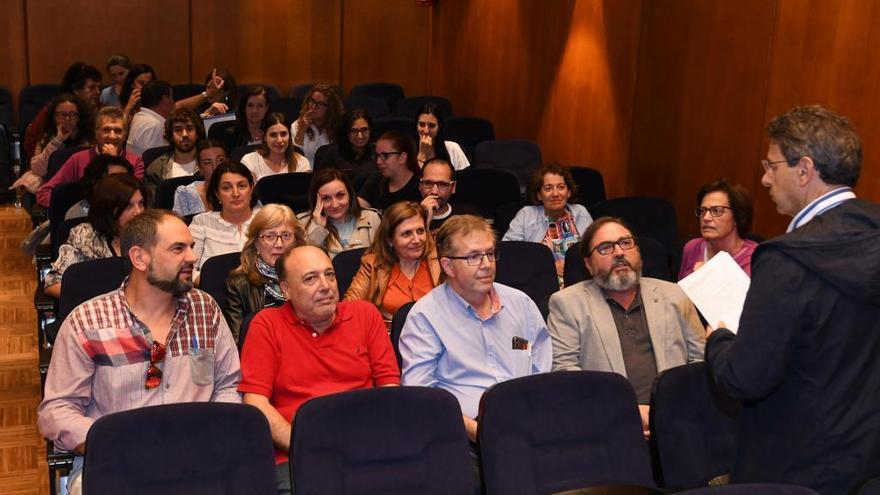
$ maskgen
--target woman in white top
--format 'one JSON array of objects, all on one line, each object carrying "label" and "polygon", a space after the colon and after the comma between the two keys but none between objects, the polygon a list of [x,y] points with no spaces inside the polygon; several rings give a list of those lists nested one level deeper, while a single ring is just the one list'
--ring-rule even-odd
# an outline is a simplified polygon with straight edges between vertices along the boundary
[{"label": "woman in white top", "polygon": [[344,111],[344,106],[341,98],[333,86],[324,84],[318,84],[311,89],[303,102],[299,117],[291,126],[291,133],[295,145],[301,148],[310,164],[314,165],[315,155],[317,149],[334,141],[338,127]]},{"label": "woman in white top", "polygon": [[352,183],[343,171],[331,167],[316,171],[312,181],[309,196],[309,203],[312,211],[299,214],[298,218],[304,225],[309,243],[325,248],[331,257],[343,251],[369,247],[379,227],[381,219],[375,209],[360,207]]},{"label": "woman in white top", "polygon": [[311,172],[311,166],[304,156],[296,152],[290,138],[290,134],[282,113],[274,112],[267,115],[261,126],[264,134],[262,142],[257,150],[247,154],[242,158],[242,162],[250,171],[256,181],[265,176],[291,172]]},{"label": "woman in white top", "polygon": [[443,132],[443,124],[444,116],[436,103],[428,102],[416,114],[417,129],[419,136],[419,144],[417,160],[420,168],[428,161],[434,158],[441,158],[450,162],[457,171],[469,167],[469,162],[464,152],[457,143],[445,140]]},{"label": "woman in white top", "polygon": [[256,199],[253,195],[254,178],[248,169],[240,163],[232,162],[224,162],[214,169],[208,188],[208,198],[213,204],[215,210],[196,215],[189,226],[194,242],[194,251],[198,258],[195,269],[199,272],[203,264],[208,258],[241,250],[247,238],[247,232],[251,221],[257,210],[254,207]]}]

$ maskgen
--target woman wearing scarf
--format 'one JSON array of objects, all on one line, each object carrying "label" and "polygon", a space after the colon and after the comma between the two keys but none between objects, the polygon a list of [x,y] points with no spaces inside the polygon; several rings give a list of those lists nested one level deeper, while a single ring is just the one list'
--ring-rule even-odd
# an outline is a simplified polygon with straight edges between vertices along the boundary
[{"label": "woman wearing scarf", "polygon": [[[260,209],[251,222],[247,232],[247,239],[242,249],[240,266],[234,270],[227,280],[227,307],[223,308],[230,328],[237,342],[239,338],[239,330],[243,320],[248,316],[264,308],[282,304],[285,299],[281,291],[275,269],[275,262],[283,252],[293,246],[305,244],[304,232],[294,213],[289,207],[278,204],[269,204]],[[244,342],[238,342],[240,347]]]}]

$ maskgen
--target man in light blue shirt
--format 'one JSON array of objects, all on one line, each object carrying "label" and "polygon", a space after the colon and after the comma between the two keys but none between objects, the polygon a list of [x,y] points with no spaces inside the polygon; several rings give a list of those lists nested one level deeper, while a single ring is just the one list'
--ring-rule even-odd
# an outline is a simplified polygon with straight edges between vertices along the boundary
[{"label": "man in light blue shirt", "polygon": [[552,351],[548,329],[535,303],[523,292],[494,282],[497,256],[495,237],[491,227],[482,218],[471,215],[458,215],[446,221],[437,233],[437,248],[445,282],[420,299],[411,309],[401,335],[399,345],[403,363],[402,384],[437,387],[447,390],[457,397],[461,407],[467,432],[471,441],[476,441],[478,407],[481,396],[492,385],[514,378],[551,371]]}]

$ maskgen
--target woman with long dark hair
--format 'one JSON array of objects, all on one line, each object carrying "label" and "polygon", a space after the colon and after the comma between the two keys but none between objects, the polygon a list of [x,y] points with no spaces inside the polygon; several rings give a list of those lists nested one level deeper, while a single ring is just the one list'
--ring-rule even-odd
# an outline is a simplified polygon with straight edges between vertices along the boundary
[{"label": "woman with long dark hair", "polygon": [[421,168],[428,161],[434,158],[440,158],[449,161],[456,170],[462,170],[470,165],[465,153],[457,143],[445,139],[443,127],[445,116],[440,108],[436,103],[428,102],[420,109],[416,115],[417,130],[419,135],[418,162]]},{"label": "woman with long dark hair", "polygon": [[251,172],[257,180],[265,176],[291,172],[306,172],[311,171],[311,166],[304,156],[295,151],[283,114],[276,112],[267,115],[263,121],[261,128],[264,134],[263,141],[258,149],[243,156],[241,161]]}]

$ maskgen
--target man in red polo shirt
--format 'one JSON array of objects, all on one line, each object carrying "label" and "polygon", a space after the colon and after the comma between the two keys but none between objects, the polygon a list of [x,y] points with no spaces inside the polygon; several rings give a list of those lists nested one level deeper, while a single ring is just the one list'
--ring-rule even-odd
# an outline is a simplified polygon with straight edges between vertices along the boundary
[{"label": "man in red polo shirt", "polygon": [[238,390],[244,394],[244,402],[260,409],[268,419],[275,448],[279,494],[292,493],[288,465],[292,420],[298,408],[310,398],[334,393],[377,386],[400,385],[400,374],[389,337],[380,314],[375,306],[365,301],[340,302],[334,271],[330,259],[325,252],[315,246],[299,246],[283,254],[275,264],[281,289],[289,302],[281,306],[262,310],[251,320],[241,358],[242,379]]}]

